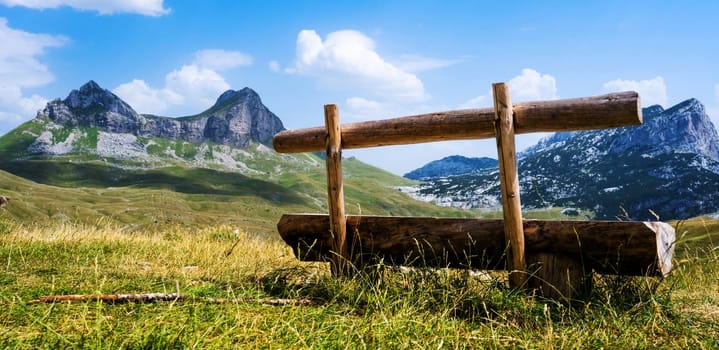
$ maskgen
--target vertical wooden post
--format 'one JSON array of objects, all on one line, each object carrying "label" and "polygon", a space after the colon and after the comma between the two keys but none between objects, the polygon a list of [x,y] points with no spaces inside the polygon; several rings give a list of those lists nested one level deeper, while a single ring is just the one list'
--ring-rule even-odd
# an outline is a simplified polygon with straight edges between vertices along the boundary
[{"label": "vertical wooden post", "polygon": [[329,217],[331,234],[333,238],[333,250],[336,254],[332,257],[331,268],[333,275],[338,276],[348,275],[350,271],[351,265],[350,253],[346,240],[346,222],[341,164],[342,153],[341,148],[341,136],[338,107],[334,104],[326,104],[324,107],[325,119],[325,126],[327,131],[326,148],[326,159]]},{"label": "vertical wooden post", "polygon": [[527,255],[526,260],[530,274],[527,280],[527,286],[535,292],[548,299],[569,301],[585,295],[592,290],[593,284],[591,268],[584,266],[581,259],[575,254],[565,254],[558,252],[536,252]]},{"label": "vertical wooden post", "polygon": [[493,88],[495,115],[495,126],[499,165],[501,194],[503,207],[505,239],[508,249],[508,255],[507,259],[509,272],[509,283],[511,288],[521,288],[525,286],[526,278],[526,269],[524,235],[523,228],[516,156],[513,115],[509,89],[505,83],[494,83]]}]

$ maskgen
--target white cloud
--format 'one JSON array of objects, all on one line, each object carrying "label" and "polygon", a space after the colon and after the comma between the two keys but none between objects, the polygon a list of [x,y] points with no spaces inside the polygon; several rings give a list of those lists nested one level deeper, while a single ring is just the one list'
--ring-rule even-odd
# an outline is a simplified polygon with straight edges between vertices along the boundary
[{"label": "white cloud", "polygon": [[[542,74],[532,69],[526,68],[522,70],[521,74],[510,79],[508,83],[510,90],[510,95],[512,102],[546,100],[552,100],[558,98],[555,78],[548,74]],[[461,109],[493,107],[492,91],[491,90],[486,94],[475,97],[459,105]]]},{"label": "white cloud", "polygon": [[217,71],[221,71],[242,66],[247,66],[251,65],[253,60],[251,56],[237,51],[230,51],[218,49],[204,49],[206,50],[201,50],[195,53],[195,59],[194,64],[200,67]]},{"label": "white cloud", "polygon": [[45,98],[36,94],[31,95],[33,96],[27,97],[23,97],[17,102],[23,112],[24,115],[31,115],[35,114],[38,110],[42,108],[47,104],[48,100]]},{"label": "white cloud", "polygon": [[490,97],[491,93],[490,94],[477,96],[459,105],[459,109],[468,109],[475,108],[492,107],[489,105],[493,102]]},{"label": "white cloud", "polygon": [[400,69],[409,72],[417,72],[437,69],[447,67],[462,62],[460,59],[441,59],[425,57],[418,55],[402,55],[397,60],[393,60],[393,64]]},{"label": "white cloud", "polygon": [[32,116],[47,103],[47,99],[35,94],[29,97],[24,97],[20,86],[16,85],[0,83],[0,108],[6,110],[6,112],[11,111],[28,117]]},{"label": "white cloud", "polygon": [[272,62],[271,60],[268,64],[269,69],[274,72],[280,72],[281,70],[280,63],[274,60]]},{"label": "white cloud", "polygon": [[160,16],[170,13],[170,9],[164,8],[163,0],[0,0],[0,4],[8,6],[20,6],[35,9],[53,9],[65,6],[80,10],[91,11],[95,11],[104,15],[119,13],[132,13],[149,16]]},{"label": "white cloud", "polygon": [[184,65],[181,69],[173,71],[166,76],[166,86],[171,90],[177,93],[185,98],[185,103],[192,104],[196,106],[200,106],[209,107],[221,93],[229,89],[230,85],[216,72],[210,69],[200,68],[194,65]]},{"label": "white cloud", "polygon": [[510,90],[511,102],[545,100],[552,100],[558,98],[557,93],[556,81],[554,77],[548,74],[541,74],[533,69],[525,68],[520,75],[513,78],[508,82]]},{"label": "white cloud", "polygon": [[440,105],[433,105],[422,103],[412,103],[408,104],[402,102],[382,100],[374,100],[356,96],[345,99],[345,103],[340,106],[340,111],[342,119],[346,122],[351,122],[371,120],[376,120],[409,116],[451,109],[451,107]]},{"label": "white cloud", "polygon": [[667,96],[666,87],[662,76],[658,76],[652,79],[639,81],[618,79],[604,83],[602,87],[604,91],[610,92],[631,90],[636,91],[640,94],[642,105],[647,106],[658,104],[664,106],[667,102]]},{"label": "white cloud", "polygon": [[146,82],[142,80],[135,79],[130,82],[122,84],[112,91],[131,105],[135,109],[141,113],[150,114],[162,114],[167,111],[170,106],[175,105],[180,105],[184,103],[184,98],[170,89],[165,88],[161,89],[153,89],[148,86]]},{"label": "white cloud", "polygon": [[165,77],[165,86],[161,88],[152,88],[143,80],[135,79],[129,83],[121,84],[112,91],[126,101],[140,113],[164,115],[169,112],[180,114],[186,114],[197,113],[211,106],[219,95],[231,87],[218,73],[211,69],[201,68],[196,65],[185,65],[181,68],[168,73]]},{"label": "white cloud", "polygon": [[401,69],[385,60],[376,52],[374,41],[359,31],[349,30],[336,31],[328,34],[324,41],[314,30],[302,30],[297,36],[296,59],[295,66],[285,69],[286,72],[315,76],[326,84],[340,84],[344,86],[351,85],[385,98],[409,100],[421,100],[427,98],[423,84],[417,76]]},{"label": "white cloud", "polygon": [[125,100],[140,113],[164,115],[179,115],[197,113],[213,105],[219,95],[231,87],[218,72],[238,67],[252,64],[251,56],[239,52],[214,49],[196,51],[193,62],[166,74],[163,87],[157,88],[151,87],[145,80],[136,79],[116,87],[113,92]]},{"label": "white cloud", "polygon": [[8,27],[7,19],[0,17],[0,68],[0,122],[0,133],[15,126],[20,122],[34,116],[38,109],[42,108],[47,101],[44,97],[34,94],[26,97],[23,92],[24,89],[43,86],[53,81],[54,77],[47,66],[38,59],[45,53],[47,48],[64,46],[68,40],[64,37],[45,34],[30,33]]},{"label": "white cloud", "polygon": [[347,99],[346,103],[347,103],[348,107],[356,109],[376,111],[380,109],[382,105],[380,102],[370,100],[360,97],[352,97]]},{"label": "white cloud", "polygon": [[346,100],[346,104],[348,108],[348,113],[350,119],[367,120],[374,120],[378,119],[392,107],[387,104],[377,101],[370,100],[360,97],[351,97]]},{"label": "white cloud", "polygon": [[54,79],[47,66],[39,61],[37,57],[44,54],[46,48],[63,46],[68,40],[61,36],[31,33],[18,30],[9,27],[7,19],[0,17],[0,52],[0,81],[4,84],[8,84],[12,86],[26,87],[41,86],[50,82]]}]

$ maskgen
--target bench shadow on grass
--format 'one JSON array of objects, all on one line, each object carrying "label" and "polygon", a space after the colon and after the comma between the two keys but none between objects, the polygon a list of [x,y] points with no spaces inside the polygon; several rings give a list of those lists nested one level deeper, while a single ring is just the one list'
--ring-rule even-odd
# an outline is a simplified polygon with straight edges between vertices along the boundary
[{"label": "bench shadow on grass", "polygon": [[512,290],[506,284],[506,276],[499,273],[470,272],[466,270],[421,268],[409,270],[386,266],[377,266],[377,273],[367,274],[363,273],[350,278],[333,278],[320,262],[306,266],[276,269],[259,277],[249,277],[255,285],[261,287],[263,292],[274,298],[308,299],[316,306],[336,306],[358,316],[364,316],[370,313],[406,314],[407,309],[422,315],[427,313],[471,323],[509,322],[519,327],[533,328],[546,326],[546,322],[561,324],[568,321],[579,321],[599,315],[646,314],[660,313],[662,318],[677,319],[669,304],[668,292],[656,292],[657,280],[632,276],[593,276],[596,280],[595,289],[584,299],[567,303],[549,300],[538,296]]},{"label": "bench shadow on grass", "polygon": [[376,312],[400,314],[402,309],[411,310],[420,314],[426,312],[433,313],[439,316],[471,322],[486,322],[505,317],[509,313],[518,313],[525,312],[519,301],[521,295],[508,289],[500,276],[480,275],[463,270],[439,269],[401,269],[390,266],[374,266],[374,271],[361,273],[349,278],[336,278],[331,276],[326,268],[317,268],[322,263],[315,263],[307,267],[298,267],[276,269],[258,277],[248,277],[271,298],[308,299],[316,306],[335,306],[357,316],[362,316]]}]

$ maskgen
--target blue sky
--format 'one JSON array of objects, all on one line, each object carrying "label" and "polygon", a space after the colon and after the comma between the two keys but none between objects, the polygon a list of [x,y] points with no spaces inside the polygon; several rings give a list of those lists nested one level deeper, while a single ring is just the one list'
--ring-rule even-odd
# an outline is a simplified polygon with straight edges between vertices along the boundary
[{"label": "blue sky", "polygon": [[[342,123],[452,109],[491,106],[490,86],[494,82],[509,81],[513,101],[581,97],[628,89],[640,91],[644,105],[659,104],[668,107],[693,96],[704,103],[715,124],[719,126],[719,1],[388,1],[328,1],[16,0],[0,0],[0,134],[34,117],[48,99],[64,98],[71,90],[92,79],[129,102],[138,112],[174,116],[191,115],[208,108],[224,89],[253,88],[290,129],[323,125],[323,103],[339,103]],[[497,157],[493,140],[436,143],[344,152],[362,160],[400,174],[450,154]],[[519,136],[518,148],[527,147],[543,134]]]}]

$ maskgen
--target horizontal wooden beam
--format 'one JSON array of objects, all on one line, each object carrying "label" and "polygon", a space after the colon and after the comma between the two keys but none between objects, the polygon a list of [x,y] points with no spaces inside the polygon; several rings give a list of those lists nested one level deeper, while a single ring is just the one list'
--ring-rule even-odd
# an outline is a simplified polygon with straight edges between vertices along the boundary
[{"label": "horizontal wooden beam", "polygon": [[[452,140],[491,138],[495,136],[494,117],[494,108],[459,110],[425,114],[398,118],[341,125],[342,149],[348,149]],[[598,129],[642,124],[642,119],[639,95],[635,92],[629,91],[592,97],[546,101],[517,103],[513,105],[515,133],[549,132]],[[327,133],[323,126],[313,128],[281,131],[273,139],[273,144],[276,151],[282,153],[313,152],[324,150]]]},{"label": "horizontal wooden beam", "polygon": [[[505,242],[502,219],[473,219],[363,216],[347,216],[347,240],[355,258],[362,263],[370,263],[382,261],[386,264],[414,266],[445,267],[501,270],[505,268]],[[663,276],[671,270],[675,236],[675,231],[669,224],[658,222],[558,221],[523,220],[526,254],[551,253],[578,259],[587,267],[604,274]],[[278,224],[278,231],[287,244],[291,246],[299,259],[306,261],[329,261],[333,255],[328,215],[315,214],[289,214],[283,216]]]}]

